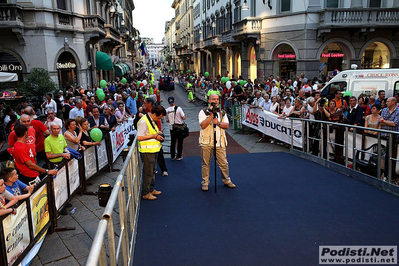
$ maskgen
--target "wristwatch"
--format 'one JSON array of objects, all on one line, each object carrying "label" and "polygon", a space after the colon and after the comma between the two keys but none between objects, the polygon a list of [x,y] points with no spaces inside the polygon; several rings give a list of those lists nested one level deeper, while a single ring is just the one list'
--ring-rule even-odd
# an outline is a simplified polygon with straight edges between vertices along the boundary
[{"label": "wristwatch", "polygon": [[47,174],[49,170],[47,169],[45,169],[46,173]]}]

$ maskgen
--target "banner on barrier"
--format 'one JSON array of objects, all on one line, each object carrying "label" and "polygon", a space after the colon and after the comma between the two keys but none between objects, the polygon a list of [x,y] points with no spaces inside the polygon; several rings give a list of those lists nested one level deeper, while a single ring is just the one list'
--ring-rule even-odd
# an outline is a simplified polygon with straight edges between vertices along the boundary
[{"label": "banner on barrier", "polygon": [[249,105],[242,105],[242,124],[257,130],[265,134],[274,138],[282,141],[289,144],[291,143],[291,135],[293,135],[293,144],[294,146],[302,148],[302,123],[298,121],[293,121],[293,130],[291,130],[291,119],[279,119],[278,116],[270,112],[264,111],[258,108],[249,109]]},{"label": "banner on barrier", "polygon": [[47,225],[50,220],[49,213],[48,196],[47,187],[47,183],[40,188],[30,197],[31,203],[31,208],[33,223],[32,222],[34,234],[35,238],[43,228]]},{"label": "banner on barrier", "polygon": [[14,215],[8,215],[3,221],[3,228],[5,240],[5,248],[7,256],[7,261],[8,265],[12,265],[19,257],[28,246],[30,242],[29,225],[27,209],[27,205],[25,201],[16,209],[18,214]]},{"label": "banner on barrier", "polygon": [[80,184],[79,173],[79,164],[78,160],[74,159],[71,159],[68,163],[69,184],[70,188],[70,193],[72,194],[78,189]]},{"label": "banner on barrier", "polygon": [[196,97],[201,100],[206,102],[207,101],[206,96],[206,89],[202,89],[201,87],[196,87],[195,90]]},{"label": "banner on barrier", "polygon": [[93,176],[97,171],[96,159],[95,152],[95,146],[91,146],[84,151],[84,155],[85,177],[86,180]]},{"label": "banner on barrier", "polygon": [[129,120],[124,122],[121,125],[117,126],[114,132],[110,132],[112,150],[113,152],[113,162],[116,162],[115,161],[119,155],[123,150],[123,149],[127,144],[129,140],[129,135],[134,133],[135,135],[136,131],[134,128],[133,119],[129,117]]},{"label": "banner on barrier", "polygon": [[58,171],[56,178],[52,179],[54,180],[54,188],[55,200],[56,210],[58,211],[63,204],[67,201],[69,196],[68,193],[68,188],[66,171],[66,167],[65,166],[61,168]]},{"label": "banner on barrier", "polygon": [[101,146],[96,146],[97,148],[97,155],[99,167],[99,170],[103,169],[108,163],[107,151],[106,142],[104,138],[101,142]]}]

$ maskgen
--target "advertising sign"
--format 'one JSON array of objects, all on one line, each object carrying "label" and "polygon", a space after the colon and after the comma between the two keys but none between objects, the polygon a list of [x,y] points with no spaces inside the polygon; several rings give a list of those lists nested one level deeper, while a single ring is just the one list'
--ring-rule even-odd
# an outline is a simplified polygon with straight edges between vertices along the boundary
[{"label": "advertising sign", "polygon": [[8,265],[12,265],[19,257],[28,246],[30,242],[29,227],[28,215],[27,210],[27,205],[25,201],[16,209],[18,214],[14,215],[8,215],[3,221],[3,229],[5,240],[5,246],[7,257],[7,261]]}]

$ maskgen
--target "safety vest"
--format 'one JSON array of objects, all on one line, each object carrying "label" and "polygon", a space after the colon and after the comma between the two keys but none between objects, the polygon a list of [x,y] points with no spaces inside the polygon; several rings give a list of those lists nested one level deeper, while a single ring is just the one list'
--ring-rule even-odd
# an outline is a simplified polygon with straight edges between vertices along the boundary
[{"label": "safety vest", "polygon": [[[162,146],[161,142],[155,139],[148,139],[150,140],[140,141],[138,142],[138,146],[139,152],[144,153],[155,153],[159,152]],[[156,128],[154,129],[147,117],[147,115],[144,115],[139,121],[138,125],[142,119],[143,120],[146,122],[146,123],[149,130],[149,134],[151,135],[156,134],[158,133],[157,126],[153,126]]]}]

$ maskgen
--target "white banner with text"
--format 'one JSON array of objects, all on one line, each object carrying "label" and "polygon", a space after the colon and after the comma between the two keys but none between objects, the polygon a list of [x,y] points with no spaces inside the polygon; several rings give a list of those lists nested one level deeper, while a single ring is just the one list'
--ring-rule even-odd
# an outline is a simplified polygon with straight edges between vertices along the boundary
[{"label": "white banner with text", "polygon": [[303,139],[302,128],[302,123],[298,121],[293,121],[293,129],[291,129],[291,120],[287,118],[288,119],[279,119],[277,115],[267,111],[262,111],[261,109],[257,108],[250,109],[248,104],[242,106],[242,124],[257,130],[264,134],[289,144],[291,144],[291,138],[293,134],[293,145],[297,147],[302,148]]}]

